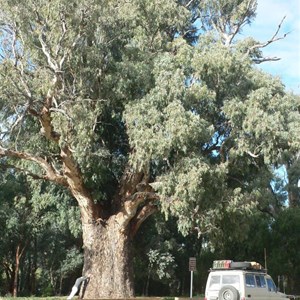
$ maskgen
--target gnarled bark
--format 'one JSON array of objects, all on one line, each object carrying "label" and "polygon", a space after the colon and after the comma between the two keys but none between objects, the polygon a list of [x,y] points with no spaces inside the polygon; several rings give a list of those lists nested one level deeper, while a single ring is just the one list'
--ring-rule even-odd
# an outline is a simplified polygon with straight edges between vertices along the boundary
[{"label": "gnarled bark", "polygon": [[84,258],[84,262],[83,275],[89,278],[83,297],[87,299],[108,298],[126,298],[133,297],[134,293],[132,276],[131,245],[129,231],[129,227],[125,228],[121,227],[117,216],[113,216],[106,222],[96,222],[92,224],[83,224]]}]

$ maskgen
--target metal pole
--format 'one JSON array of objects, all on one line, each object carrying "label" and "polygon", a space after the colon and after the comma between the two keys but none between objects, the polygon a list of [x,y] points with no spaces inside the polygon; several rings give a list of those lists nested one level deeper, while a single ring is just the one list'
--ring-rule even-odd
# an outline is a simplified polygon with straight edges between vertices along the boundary
[{"label": "metal pole", "polygon": [[267,251],[265,247],[264,250],[264,254],[265,266],[265,270],[267,270]]},{"label": "metal pole", "polygon": [[193,284],[193,271],[191,271],[191,276],[190,291],[190,297],[192,300],[192,296]]}]

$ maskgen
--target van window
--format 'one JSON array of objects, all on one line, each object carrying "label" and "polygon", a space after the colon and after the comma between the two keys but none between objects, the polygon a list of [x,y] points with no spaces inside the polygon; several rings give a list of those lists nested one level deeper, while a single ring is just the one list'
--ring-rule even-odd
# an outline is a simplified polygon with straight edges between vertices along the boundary
[{"label": "van window", "polygon": [[255,279],[257,287],[261,287],[262,288],[266,287],[266,283],[265,279],[263,275],[255,275]]},{"label": "van window", "polygon": [[239,290],[240,286],[240,282],[239,275],[223,275],[222,280],[222,285],[231,285],[235,287],[235,288]]},{"label": "van window", "polygon": [[272,279],[268,278],[267,279],[268,290],[272,292],[276,292],[277,290],[275,285]]},{"label": "van window", "polygon": [[254,287],[256,286],[255,283],[254,275],[248,274],[247,273],[245,277],[246,287]]},{"label": "van window", "polygon": [[218,290],[220,289],[220,285],[221,277],[220,275],[214,275],[212,276],[211,277],[209,286],[209,290]]}]

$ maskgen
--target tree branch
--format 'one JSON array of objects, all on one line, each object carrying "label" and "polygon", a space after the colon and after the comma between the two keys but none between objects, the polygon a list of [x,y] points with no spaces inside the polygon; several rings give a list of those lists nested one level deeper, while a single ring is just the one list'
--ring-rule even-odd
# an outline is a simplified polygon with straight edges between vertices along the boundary
[{"label": "tree branch", "polygon": [[255,154],[250,151],[245,152],[250,155],[250,156],[254,158],[258,158],[260,155],[259,154]]},{"label": "tree branch", "polygon": [[136,192],[135,194],[130,197],[128,197],[123,206],[123,207],[118,215],[118,220],[120,227],[124,229],[129,222],[135,217],[138,210],[138,207],[143,203],[147,203],[146,206],[150,203],[156,200],[159,200],[159,197],[157,193],[153,192]]},{"label": "tree branch", "polygon": [[152,202],[149,203],[149,204],[143,207],[133,219],[131,225],[131,236],[133,237],[137,232],[143,222],[150,216],[157,211],[158,211],[158,207]]},{"label": "tree branch", "polygon": [[88,223],[93,221],[99,218],[99,213],[102,213],[97,210],[92,197],[89,192],[86,188],[84,184],[83,177],[79,168],[74,160],[72,152],[66,144],[61,150],[60,156],[62,160],[63,164],[64,175],[67,181],[69,189],[78,202],[81,211],[81,215],[83,219],[83,222]]},{"label": "tree branch", "polygon": [[[283,36],[278,36],[279,32],[284,21],[286,17],[287,16],[284,16],[277,28],[276,32],[273,35],[269,40],[263,43],[259,43],[252,46],[248,49],[244,56],[244,58],[248,57],[251,51],[255,50],[256,49],[263,48],[269,45],[274,42],[284,39],[290,32],[285,33]],[[274,57],[264,57],[266,58],[261,58],[255,59],[252,61],[258,64],[267,61],[275,61],[280,60],[280,58]]]},{"label": "tree branch", "polygon": [[186,4],[185,5],[184,4],[185,8],[187,8],[196,0],[191,0]]},{"label": "tree branch", "polygon": [[123,212],[127,213],[125,214],[133,217],[136,213],[138,207],[141,203],[146,202],[150,202],[155,200],[159,200],[159,197],[157,193],[153,192],[149,192],[145,191],[147,192],[136,192],[133,196],[129,197],[125,203],[124,202],[124,207]]},{"label": "tree branch", "polygon": [[262,58],[254,59],[252,61],[257,64],[258,64],[268,61],[277,61],[281,59],[282,58],[276,57],[266,57]]},{"label": "tree branch", "polygon": [[49,180],[55,182],[64,186],[67,186],[67,182],[65,178],[56,171],[51,164],[50,164],[44,159],[25,152],[21,152],[8,149],[6,149],[0,146],[0,156],[3,157],[8,157],[15,158],[23,160],[35,162],[37,164],[45,171],[45,175],[40,175],[34,174],[28,171],[14,167],[17,171],[18,170],[25,172],[34,178],[39,179],[44,179]]},{"label": "tree branch", "polygon": [[241,21],[236,24],[234,24],[231,36],[229,38],[229,45],[231,44],[236,35],[240,32],[241,28],[249,22],[249,20],[247,18],[249,14],[253,8],[254,7],[250,7],[252,6],[250,5],[254,3],[250,0],[248,2],[247,8],[243,15],[242,16]]},{"label": "tree branch", "polygon": [[25,169],[14,166],[15,165],[8,164],[4,163],[6,164],[1,164],[0,167],[2,170],[13,169],[20,173],[22,173],[26,175],[26,176],[30,176],[32,178],[36,180],[49,180],[48,176],[38,175],[29,171]]}]

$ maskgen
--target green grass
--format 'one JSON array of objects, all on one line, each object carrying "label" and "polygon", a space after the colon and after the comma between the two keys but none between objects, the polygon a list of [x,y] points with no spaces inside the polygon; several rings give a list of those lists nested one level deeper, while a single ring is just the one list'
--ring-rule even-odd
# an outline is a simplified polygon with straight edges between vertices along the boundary
[{"label": "green grass", "polygon": [[[55,297],[37,297],[31,296],[33,297],[16,297],[18,298],[10,297],[0,297],[0,300],[64,300],[68,297],[67,296]],[[76,298],[77,297],[73,298],[76,299]]]},{"label": "green grass", "polygon": [[[63,296],[57,297],[59,296],[47,297],[37,297],[31,296],[33,297],[16,297],[18,298],[10,297],[0,297],[0,300],[66,300],[67,296]],[[139,296],[141,297],[136,297],[132,299],[139,300],[175,300],[175,297],[170,296],[164,297],[145,297]],[[203,297],[197,296],[193,296],[193,299],[196,300],[203,299]],[[181,296],[177,298],[182,298],[182,300],[188,299],[190,297],[185,297]],[[77,296],[72,299],[74,300],[78,300],[78,298]]]}]

